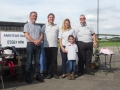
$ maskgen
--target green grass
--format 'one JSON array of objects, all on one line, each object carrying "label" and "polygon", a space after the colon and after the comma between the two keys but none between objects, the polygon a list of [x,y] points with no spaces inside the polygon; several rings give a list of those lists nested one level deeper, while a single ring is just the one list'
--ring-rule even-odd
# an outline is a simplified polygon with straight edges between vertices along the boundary
[{"label": "green grass", "polygon": [[[99,42],[99,47],[103,47],[110,46],[118,46],[116,45],[120,46],[120,42],[115,42],[105,41],[101,41],[103,42]],[[60,44],[58,42],[58,47],[60,47]]]},{"label": "green grass", "polygon": [[116,46],[116,45],[120,46],[120,42],[109,42],[105,41],[103,42],[99,42],[99,46],[101,47],[106,46]]}]

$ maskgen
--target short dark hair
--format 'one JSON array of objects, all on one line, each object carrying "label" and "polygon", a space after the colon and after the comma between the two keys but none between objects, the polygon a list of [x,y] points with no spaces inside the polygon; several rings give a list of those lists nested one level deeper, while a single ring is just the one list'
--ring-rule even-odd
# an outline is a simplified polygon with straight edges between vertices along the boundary
[{"label": "short dark hair", "polygon": [[54,18],[56,16],[52,13],[49,13],[47,17],[48,18],[51,14]]},{"label": "short dark hair", "polygon": [[37,15],[37,12],[34,11],[30,12],[29,16],[30,15],[33,13],[36,13]]},{"label": "short dark hair", "polygon": [[81,14],[80,17],[83,16],[86,18],[87,17],[83,14]]},{"label": "short dark hair", "polygon": [[74,36],[73,35],[69,35],[68,38],[69,40],[69,38],[73,38],[74,40]]}]

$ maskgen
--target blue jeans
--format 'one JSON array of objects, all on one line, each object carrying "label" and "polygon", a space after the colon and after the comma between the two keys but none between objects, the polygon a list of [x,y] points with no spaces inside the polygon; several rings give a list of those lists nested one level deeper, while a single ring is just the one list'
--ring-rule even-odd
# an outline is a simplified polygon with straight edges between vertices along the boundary
[{"label": "blue jeans", "polygon": [[[67,58],[67,53],[64,53],[60,47],[60,51],[62,59],[62,74],[66,74],[67,72],[67,67],[66,63],[68,59]],[[65,47],[64,46],[64,48],[65,48]]]},{"label": "blue jeans", "polygon": [[68,73],[76,72],[76,60],[69,60],[67,61],[68,65]]},{"label": "blue jeans", "polygon": [[36,46],[34,43],[30,42],[28,42],[27,45],[27,56],[26,69],[26,77],[30,77],[31,69],[31,68],[33,57],[34,54],[35,66],[35,71],[36,75],[40,75],[40,62],[39,64],[40,59],[40,55],[41,51],[40,46]]},{"label": "blue jeans", "polygon": [[43,48],[44,43],[41,43],[40,49],[41,48],[40,61],[40,70],[41,72],[46,71],[46,59],[45,55],[44,46]]}]

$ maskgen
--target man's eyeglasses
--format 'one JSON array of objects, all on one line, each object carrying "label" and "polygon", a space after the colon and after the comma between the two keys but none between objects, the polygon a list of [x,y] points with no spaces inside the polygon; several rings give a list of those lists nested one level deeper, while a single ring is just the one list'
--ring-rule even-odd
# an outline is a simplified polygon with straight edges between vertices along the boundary
[{"label": "man's eyeglasses", "polygon": [[84,20],[86,18],[80,18],[80,20]]}]

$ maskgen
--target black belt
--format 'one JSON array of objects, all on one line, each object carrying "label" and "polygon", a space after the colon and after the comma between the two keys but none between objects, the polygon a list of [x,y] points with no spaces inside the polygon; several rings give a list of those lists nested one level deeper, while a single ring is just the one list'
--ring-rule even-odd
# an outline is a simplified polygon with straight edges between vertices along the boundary
[{"label": "black belt", "polygon": [[32,42],[26,42],[29,43],[34,43]]},{"label": "black belt", "polygon": [[77,42],[84,43],[94,43],[92,42],[87,42],[79,41]]}]

